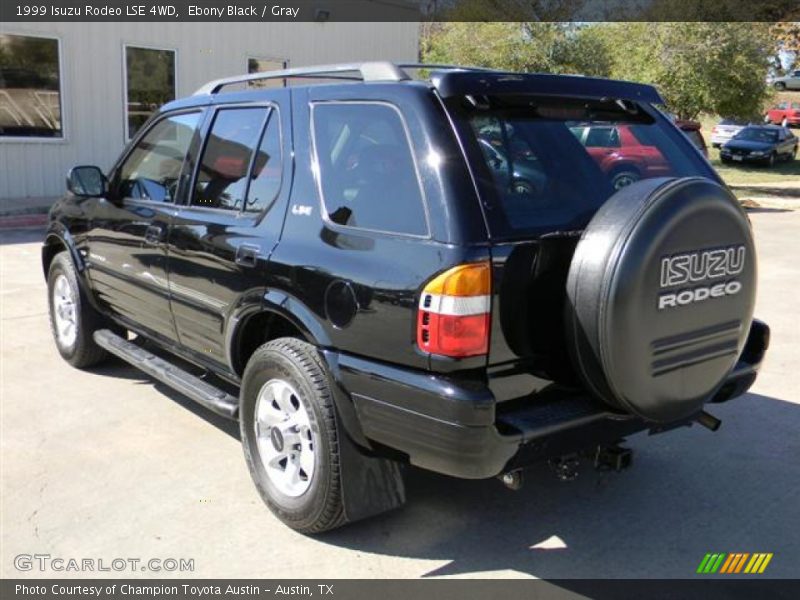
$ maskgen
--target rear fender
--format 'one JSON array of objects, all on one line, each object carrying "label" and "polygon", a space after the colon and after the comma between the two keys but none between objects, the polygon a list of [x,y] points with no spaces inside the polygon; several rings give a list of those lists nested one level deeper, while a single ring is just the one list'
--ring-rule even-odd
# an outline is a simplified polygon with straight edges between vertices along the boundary
[{"label": "rear fender", "polygon": [[308,342],[318,347],[321,357],[325,363],[330,377],[331,390],[340,420],[344,429],[350,438],[359,446],[365,449],[372,448],[364,435],[354,407],[352,398],[348,391],[343,387],[339,373],[338,354],[330,350],[332,346],[331,340],[314,314],[308,307],[292,295],[279,290],[270,290],[263,297],[263,309],[270,312],[276,313],[295,325]]}]

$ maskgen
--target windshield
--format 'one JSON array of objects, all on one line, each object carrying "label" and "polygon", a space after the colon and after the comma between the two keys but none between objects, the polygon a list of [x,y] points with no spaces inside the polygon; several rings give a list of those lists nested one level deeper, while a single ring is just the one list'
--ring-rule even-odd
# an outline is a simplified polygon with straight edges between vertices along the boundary
[{"label": "windshield", "polygon": [[663,118],[658,119],[634,104],[566,99],[510,98],[503,95],[502,100],[492,99],[491,107],[467,110],[466,117],[475,145],[471,151],[473,162],[479,156],[481,160],[475,171],[490,210],[485,211],[494,237],[504,238],[550,233],[556,230],[582,229],[600,205],[619,189],[645,178],[661,177],[704,176],[714,178],[713,172],[691,146],[691,142]]},{"label": "windshield", "polygon": [[745,128],[735,135],[734,139],[738,140],[771,143],[777,141],[778,135],[778,131],[756,128]]}]

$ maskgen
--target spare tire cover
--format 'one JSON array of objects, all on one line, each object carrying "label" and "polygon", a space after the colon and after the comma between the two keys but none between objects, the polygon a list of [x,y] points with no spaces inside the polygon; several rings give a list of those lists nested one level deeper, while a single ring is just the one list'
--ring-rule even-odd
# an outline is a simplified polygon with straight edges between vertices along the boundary
[{"label": "spare tire cover", "polygon": [[658,178],[638,182],[616,192],[596,213],[581,237],[573,257],[567,281],[567,340],[576,369],[590,390],[608,405],[656,422],[673,422],[697,413],[731,371],[744,346],[752,318],[756,288],[756,259],[749,221],[735,197],[721,185],[704,178]]}]

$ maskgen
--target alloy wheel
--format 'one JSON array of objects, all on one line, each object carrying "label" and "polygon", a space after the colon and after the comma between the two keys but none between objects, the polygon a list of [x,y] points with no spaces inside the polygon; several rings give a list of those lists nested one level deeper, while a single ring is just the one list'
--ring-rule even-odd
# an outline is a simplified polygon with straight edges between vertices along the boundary
[{"label": "alloy wheel", "polygon": [[53,286],[52,298],[53,302],[53,318],[57,337],[61,346],[65,348],[70,348],[74,345],[77,338],[77,328],[78,330],[75,296],[66,275],[60,273],[57,277]]},{"label": "alloy wheel", "polygon": [[298,497],[305,493],[311,485],[316,465],[315,451],[316,443],[308,413],[296,390],[286,381],[279,379],[271,379],[263,385],[257,396],[254,424],[259,456],[271,483],[283,494],[290,497]]}]

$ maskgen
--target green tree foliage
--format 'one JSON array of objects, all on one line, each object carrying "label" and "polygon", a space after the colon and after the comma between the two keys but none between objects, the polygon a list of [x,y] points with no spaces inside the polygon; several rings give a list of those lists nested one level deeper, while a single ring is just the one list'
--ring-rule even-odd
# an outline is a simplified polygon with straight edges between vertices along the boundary
[{"label": "green tree foliage", "polygon": [[755,118],[761,113],[763,105],[770,93],[764,82],[774,42],[769,33],[769,25],[760,23],[702,22],[678,23],[618,23],[603,26],[601,30],[611,54],[611,76],[656,84],[669,108],[683,118],[694,118],[703,111],[726,117]]},{"label": "green tree foliage", "polygon": [[653,22],[601,23],[583,26],[548,22],[500,22],[484,23],[450,22],[431,25],[423,30],[422,57],[424,61],[473,65],[527,72],[573,73],[596,76],[605,76],[656,84],[671,110],[683,118],[695,118],[703,111],[727,117],[756,118],[770,93],[764,81],[776,45],[767,23],[711,22]]},{"label": "green tree foliage", "polygon": [[489,23],[452,22],[433,25],[423,30],[421,53],[425,62],[484,66],[499,69],[529,72],[575,73],[590,75],[606,75],[610,69],[610,61],[603,37],[596,34],[594,27],[581,27],[569,24],[548,22],[493,22]]}]

